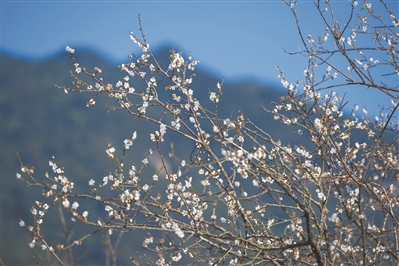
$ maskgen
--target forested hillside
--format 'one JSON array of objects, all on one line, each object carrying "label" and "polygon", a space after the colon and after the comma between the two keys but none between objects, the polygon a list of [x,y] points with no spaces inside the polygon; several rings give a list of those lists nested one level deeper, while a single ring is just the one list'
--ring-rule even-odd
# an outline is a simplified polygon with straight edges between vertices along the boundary
[{"label": "forested hillside", "polygon": [[[139,133],[140,141],[135,143],[127,157],[126,164],[145,155],[151,145],[149,135],[154,129],[153,125],[143,126],[142,121],[139,125],[136,119],[123,111],[108,112],[107,104],[112,103],[105,97],[99,97],[95,106],[89,108],[85,107],[90,96],[75,93],[67,94],[56,88],[54,84],[70,86],[73,79],[69,71],[74,69],[68,53],[62,53],[57,57],[39,62],[31,62],[2,55],[2,147],[1,151],[2,169],[2,214],[3,236],[7,243],[3,248],[2,259],[7,264],[32,264],[30,256],[32,250],[27,245],[29,237],[27,231],[18,227],[18,219],[23,218],[26,222],[32,219],[26,206],[32,206],[41,193],[40,189],[25,189],[23,183],[15,178],[20,169],[16,155],[18,151],[26,165],[35,166],[35,174],[44,180],[44,174],[51,170],[47,163],[54,155],[59,165],[65,166],[67,176],[74,182],[77,191],[84,191],[90,179],[99,181],[113,169],[113,165],[107,162],[105,150],[109,142],[121,151],[123,145],[122,141],[135,131]],[[292,141],[292,132],[282,131],[281,125],[273,120],[273,116],[263,111],[261,105],[269,106],[270,102],[278,99],[282,92],[264,84],[256,84],[243,81],[239,83],[231,83],[227,79],[218,112],[222,118],[236,117],[239,111],[272,134],[286,142]],[[104,81],[114,84],[125,76],[116,66],[89,52],[79,51],[75,57],[90,70],[97,66],[102,68]],[[215,89],[216,85],[223,78],[214,76],[203,68],[199,67],[192,87],[202,102],[209,102],[208,88]],[[186,150],[195,148],[176,139],[174,147],[176,154],[191,154]],[[164,49],[157,52],[163,66],[168,64],[169,49]],[[96,258],[99,254],[82,255],[85,262],[96,263]],[[140,241],[130,243],[133,249],[140,248]],[[137,91],[146,89],[143,84],[134,84]],[[54,228],[50,225],[46,225],[47,230],[58,232],[60,228]]]}]

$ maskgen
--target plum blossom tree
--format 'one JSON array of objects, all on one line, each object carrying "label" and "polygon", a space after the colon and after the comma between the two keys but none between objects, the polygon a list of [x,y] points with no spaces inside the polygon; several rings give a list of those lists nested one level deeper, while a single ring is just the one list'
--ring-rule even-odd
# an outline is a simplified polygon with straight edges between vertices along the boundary
[{"label": "plum blossom tree", "polygon": [[[90,248],[84,244],[93,235],[105,232],[105,236],[116,234],[126,237],[138,230],[149,233],[141,240],[143,250],[128,254],[134,264],[170,265],[174,263],[252,265],[269,263],[275,265],[399,265],[399,155],[398,142],[399,124],[396,116],[399,103],[398,73],[398,19],[385,1],[372,4],[381,5],[385,13],[375,14],[371,3],[351,1],[347,3],[348,18],[342,22],[337,20],[332,2],[314,0],[314,6],[325,24],[326,31],[315,38],[302,32],[296,9],[297,1],[283,1],[292,12],[297,24],[302,50],[294,53],[309,58],[302,80],[291,83],[281,68],[277,67],[278,75],[287,93],[270,109],[264,107],[265,113],[289,127],[303,140],[303,144],[293,145],[274,139],[262,125],[256,124],[240,113],[235,117],[219,117],[218,110],[224,84],[223,80],[210,89],[208,103],[199,102],[196,95],[203,92],[194,91],[190,86],[195,80],[195,68],[199,61],[171,49],[169,65],[163,67],[152,53],[140,25],[141,39],[131,32],[129,37],[143,50],[140,57],[129,56],[129,62],[119,65],[125,76],[114,85],[101,78],[102,70],[98,67],[91,71],[75,61],[75,50],[67,46],[73,65],[74,87],[57,86],[67,92],[85,92],[92,95],[86,106],[95,105],[97,97],[107,95],[116,101],[111,111],[123,110],[136,119],[157,125],[157,129],[148,136],[135,132],[123,141],[124,148],[120,156],[112,144],[106,150],[106,154],[115,167],[115,171],[98,180],[88,180],[88,194],[74,193],[74,181],[66,177],[64,168],[58,166],[54,158],[50,160],[51,173],[41,182],[34,176],[33,169],[25,166],[20,158],[22,174],[16,175],[28,184],[42,187],[44,198],[30,208],[35,224],[27,226],[21,218],[20,224],[32,233],[31,247],[40,246],[48,255],[48,263],[76,264],[71,250],[78,247]],[[333,88],[350,87],[357,90],[364,88],[375,89],[390,96],[392,105],[382,109],[380,115],[374,119],[369,117],[366,110],[360,116],[356,105],[348,115],[343,112],[344,100]],[[49,242],[41,227],[47,212],[52,208],[62,215],[64,224],[69,219],[78,226],[89,228],[89,233],[66,238],[65,242],[56,244]],[[125,166],[124,155],[134,149],[133,143],[141,138],[150,138],[153,144],[145,158],[141,158],[135,163]],[[182,141],[192,143],[193,149],[183,156],[174,153],[173,144],[167,138],[177,134]],[[106,212],[105,217],[91,217],[89,209],[81,210],[80,201],[99,203]],[[149,176],[143,172],[151,157],[158,157],[161,163],[158,170]],[[115,243],[103,241],[111,257],[109,264],[117,264],[118,258],[115,252]],[[140,79],[145,85],[139,89],[130,85],[133,79]],[[174,163],[167,163],[168,156]],[[322,67],[322,75],[316,73]]]}]

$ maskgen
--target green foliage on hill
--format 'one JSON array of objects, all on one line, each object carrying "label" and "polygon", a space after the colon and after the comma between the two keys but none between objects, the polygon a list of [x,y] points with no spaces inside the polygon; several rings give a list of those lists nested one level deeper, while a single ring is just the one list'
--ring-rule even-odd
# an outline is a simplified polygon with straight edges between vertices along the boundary
[{"label": "green foliage on hill", "polygon": [[[29,62],[2,55],[2,75],[1,79],[2,93],[2,145],[1,149],[2,171],[2,214],[1,218],[3,234],[2,239],[3,262],[7,264],[20,265],[33,263],[30,254],[34,251],[24,244],[29,242],[28,232],[18,227],[18,219],[23,218],[27,223],[32,219],[27,206],[32,206],[41,193],[39,189],[24,189],[24,184],[16,179],[16,174],[20,168],[16,155],[18,151],[26,165],[35,166],[35,176],[44,179],[45,172],[49,171],[48,162],[54,155],[59,166],[65,166],[67,175],[75,184],[76,191],[80,192],[87,188],[90,178],[99,181],[113,169],[113,165],[107,162],[105,151],[109,142],[121,152],[123,145],[123,140],[128,137],[135,131],[139,132],[140,141],[135,143],[126,158],[126,164],[143,158],[151,145],[148,134],[154,129],[154,125],[145,125],[123,111],[107,112],[107,104],[112,103],[105,97],[99,97],[95,106],[89,108],[85,107],[90,96],[75,93],[67,94],[55,88],[54,84],[69,86],[73,79],[69,73],[73,68],[68,53],[64,53],[57,57],[39,62]],[[281,92],[268,86],[248,82],[230,83],[227,79],[219,110],[220,117],[236,117],[239,111],[258,125],[267,129],[269,133],[286,142],[294,142],[292,132],[283,131],[281,124],[274,121],[272,116],[262,110],[261,104],[267,106],[281,96]],[[102,68],[104,81],[114,84],[125,76],[117,67],[90,53],[78,51],[75,58],[88,69],[92,69],[96,66]],[[215,77],[203,70],[196,71],[193,85],[196,95],[202,103],[209,102],[208,88],[214,89],[222,77]],[[185,145],[177,136],[174,141],[175,153],[188,155],[193,147]],[[159,51],[160,65],[167,65],[169,53],[167,49]],[[96,258],[101,254],[86,254],[85,263],[96,263]],[[141,237],[138,241],[132,241],[130,249],[141,248]],[[46,230],[62,233],[55,226],[46,224]],[[137,91],[146,89],[143,84],[134,84]],[[102,212],[101,208],[92,212]],[[93,238],[93,242],[99,239]]]}]

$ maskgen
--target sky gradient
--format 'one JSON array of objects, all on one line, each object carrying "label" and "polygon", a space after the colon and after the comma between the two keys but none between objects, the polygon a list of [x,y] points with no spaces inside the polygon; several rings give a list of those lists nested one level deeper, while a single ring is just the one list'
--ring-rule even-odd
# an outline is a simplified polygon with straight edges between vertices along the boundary
[{"label": "sky gradient", "polygon": [[[218,77],[225,75],[227,83],[242,80],[280,85],[275,67],[284,69],[286,76],[292,82],[303,78],[302,72],[306,66],[306,58],[286,54],[282,48],[288,51],[297,51],[301,45],[294,18],[289,7],[278,0],[267,1],[53,1],[1,1],[1,48],[3,53],[25,59],[40,60],[55,56],[64,51],[66,44],[76,49],[89,49],[116,64],[124,63],[130,52],[138,53],[139,49],[129,38],[128,31],[132,31],[140,36],[137,15],[140,14],[147,41],[153,51],[166,47],[173,47],[186,53],[192,52],[193,58],[200,60],[200,67]],[[323,34],[325,27],[315,12],[314,3],[307,1],[299,1],[298,10],[301,25],[305,33],[314,36]],[[380,93],[369,90],[359,102],[359,92],[352,89],[347,91],[347,97],[352,107],[356,102],[361,108],[366,107],[375,114],[378,110],[378,104],[387,103],[387,98]],[[337,1],[335,12],[339,18],[345,18],[349,1]],[[397,11],[397,2],[388,1],[392,8]],[[361,0],[357,11],[361,12]]]}]

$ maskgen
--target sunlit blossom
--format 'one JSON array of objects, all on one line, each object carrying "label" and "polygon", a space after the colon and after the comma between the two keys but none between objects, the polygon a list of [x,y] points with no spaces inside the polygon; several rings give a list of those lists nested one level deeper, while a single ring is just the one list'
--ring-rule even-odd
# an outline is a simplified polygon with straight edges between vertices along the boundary
[{"label": "sunlit blossom", "polygon": [[70,53],[71,54],[75,53],[75,50],[69,46],[66,46],[66,51]]}]

